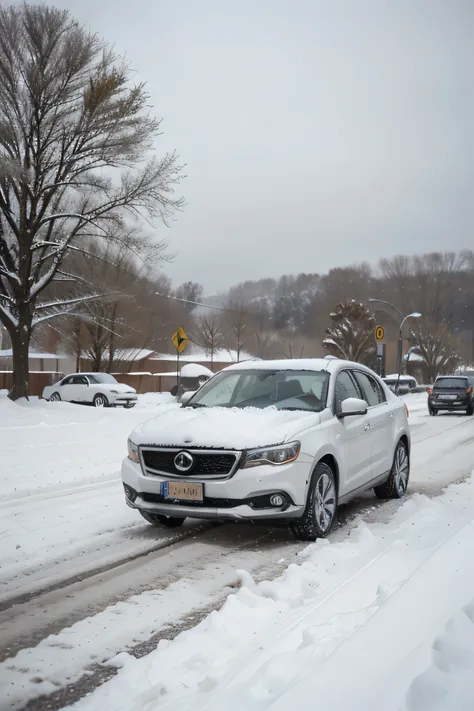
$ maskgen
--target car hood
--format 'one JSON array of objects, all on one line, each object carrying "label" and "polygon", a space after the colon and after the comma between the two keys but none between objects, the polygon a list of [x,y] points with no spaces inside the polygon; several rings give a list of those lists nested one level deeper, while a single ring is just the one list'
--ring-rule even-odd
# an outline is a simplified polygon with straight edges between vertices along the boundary
[{"label": "car hood", "polygon": [[177,408],[165,412],[156,417],[141,424],[131,434],[132,441],[138,445],[172,446],[183,447],[201,447],[239,450],[282,443],[291,440],[300,432],[320,423],[320,414],[300,411],[285,411],[274,408],[257,409],[201,408]]}]

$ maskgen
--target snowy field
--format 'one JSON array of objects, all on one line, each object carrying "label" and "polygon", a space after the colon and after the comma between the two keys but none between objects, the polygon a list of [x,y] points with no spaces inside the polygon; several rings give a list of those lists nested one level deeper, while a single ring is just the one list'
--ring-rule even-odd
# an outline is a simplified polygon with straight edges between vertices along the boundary
[{"label": "snowy field", "polygon": [[[119,479],[120,461],[126,454],[127,437],[135,426],[166,408],[176,408],[174,399],[167,395],[150,394],[140,397],[140,403],[132,410],[116,409],[103,410],[65,403],[51,403],[39,400],[21,404],[12,403],[5,396],[0,399],[0,603],[6,595],[25,593],[37,584],[45,586],[63,576],[68,577],[88,566],[104,564],[127,554],[127,532],[136,538],[131,542],[134,550],[138,546],[145,550],[149,547],[150,526],[124,504],[123,490]],[[151,542],[156,545],[156,529]],[[55,563],[51,568],[45,568],[45,563]],[[165,540],[170,534],[165,530],[163,534]]]},{"label": "snowy field", "polygon": [[[413,441],[411,482],[406,502],[380,504],[369,494],[341,513],[342,526],[326,541],[304,547],[283,530],[227,525],[214,529],[191,522],[177,532],[152,528],[125,506],[119,472],[129,432],[140,422],[176,404],[162,396],[142,396],[135,410],[100,410],[61,403],[30,402],[17,405],[0,396],[0,687],[0,709],[21,709],[29,699],[34,709],[59,708],[67,704],[40,698],[79,683],[88,692],[87,681],[104,665],[118,670],[115,677],[73,706],[79,711],[149,711],[280,710],[315,703],[325,711],[463,711],[474,707],[474,573],[470,563],[474,553],[474,479],[456,484],[474,469],[474,418],[452,415],[428,418],[425,393],[407,397]],[[164,639],[145,653],[133,656],[135,649],[162,630]],[[174,621],[188,629],[169,642],[166,631]],[[193,628],[192,617],[213,607],[218,608]]]}]

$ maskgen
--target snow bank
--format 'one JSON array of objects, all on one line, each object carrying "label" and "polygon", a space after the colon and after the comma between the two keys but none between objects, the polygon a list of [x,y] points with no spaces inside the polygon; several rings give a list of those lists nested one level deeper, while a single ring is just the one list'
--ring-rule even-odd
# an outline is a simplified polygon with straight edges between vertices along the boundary
[{"label": "snow bank", "polygon": [[147,408],[151,407],[155,407],[163,405],[170,405],[174,404],[177,405],[177,401],[176,397],[169,392],[164,392],[160,393],[154,392],[150,392],[142,395],[138,395],[138,408],[145,407]]},{"label": "snow bank", "polygon": [[72,558],[70,568],[80,565],[80,554],[89,549],[111,547],[119,541],[119,533],[125,529],[144,527],[139,516],[125,505],[120,476],[121,461],[126,455],[126,439],[136,425],[154,415],[177,407],[175,397],[152,394],[151,398],[140,396],[139,403],[133,410],[113,409],[99,409],[65,403],[52,403],[41,400],[22,400],[13,402],[3,395],[0,400],[0,596],[7,587],[13,587],[15,576],[43,567],[48,561]]},{"label": "snow bank", "polygon": [[[474,554],[474,479],[464,484],[452,486],[438,500],[415,495],[397,510],[389,524],[360,524],[345,542],[334,544],[322,540],[304,550],[300,565],[291,565],[279,579],[256,584],[245,571],[240,571],[241,589],[194,629],[180,634],[173,642],[161,641],[155,652],[139,660],[124,652],[106,662],[118,668],[117,676],[75,706],[76,711],[157,711],[222,711],[258,711],[303,708],[318,701],[318,707],[338,711],[423,711],[472,709],[472,630],[460,610],[473,619],[474,569],[469,563]],[[22,680],[22,694],[32,698],[70,679],[71,671],[55,668],[43,646],[54,646],[58,640],[50,638],[34,651],[24,650],[0,666],[0,678]],[[88,645],[87,639],[100,634],[97,616],[82,624],[83,632],[77,636],[72,626],[69,638],[74,641],[68,657],[74,658],[75,645]],[[454,620],[437,641],[432,642],[452,616]],[[37,675],[44,679],[38,687]],[[461,697],[461,687],[469,694]],[[443,698],[454,702],[441,704]]]},{"label": "snow bank", "polygon": [[431,662],[428,668],[415,679],[410,686],[402,711],[472,711],[474,690],[474,599],[473,599],[451,618],[441,633],[434,639],[431,649]]}]

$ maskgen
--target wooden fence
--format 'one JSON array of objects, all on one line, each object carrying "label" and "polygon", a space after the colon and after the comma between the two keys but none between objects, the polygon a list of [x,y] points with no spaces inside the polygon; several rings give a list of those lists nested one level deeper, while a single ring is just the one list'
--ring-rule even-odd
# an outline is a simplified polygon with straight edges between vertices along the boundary
[{"label": "wooden fence", "polygon": [[136,373],[128,374],[120,374],[114,373],[113,375],[119,383],[126,384],[135,389],[139,395],[150,392],[170,392],[177,382],[176,374],[172,373],[166,374]]},{"label": "wooden fence", "polygon": [[[51,371],[30,371],[29,376],[29,394],[32,396],[41,396],[44,387],[53,384],[64,377],[65,374]],[[12,387],[12,371],[0,371],[0,389],[10,391]]]}]

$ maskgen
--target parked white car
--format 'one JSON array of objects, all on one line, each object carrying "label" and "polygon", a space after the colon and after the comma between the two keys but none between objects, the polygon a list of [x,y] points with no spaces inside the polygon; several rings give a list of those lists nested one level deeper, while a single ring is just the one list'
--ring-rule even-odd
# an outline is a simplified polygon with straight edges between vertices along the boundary
[{"label": "parked white car", "polygon": [[45,387],[42,394],[43,398],[50,401],[64,401],[73,403],[88,404],[96,407],[123,406],[127,408],[133,407],[137,402],[136,390],[127,385],[118,383],[112,375],[103,373],[80,373],[69,375],[53,385]]},{"label": "parked white car", "polygon": [[328,534],[334,522],[338,505],[373,487],[378,498],[401,498],[407,489],[410,465],[410,437],[406,407],[370,369],[358,364],[334,359],[302,360],[252,361],[233,365],[214,375],[183,407],[170,410],[138,426],[128,440],[128,457],[123,461],[122,475],[127,505],[138,510],[147,521],[155,525],[180,526],[187,517],[214,520],[287,522],[299,540],[312,540]]}]

